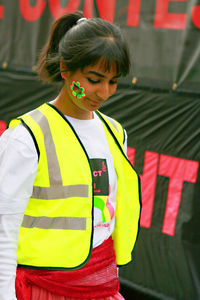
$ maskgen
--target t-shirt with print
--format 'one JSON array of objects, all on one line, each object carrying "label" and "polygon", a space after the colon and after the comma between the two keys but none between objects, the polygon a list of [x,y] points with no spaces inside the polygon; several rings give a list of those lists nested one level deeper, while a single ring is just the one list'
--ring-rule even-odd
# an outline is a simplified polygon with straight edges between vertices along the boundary
[{"label": "t-shirt with print", "polygon": [[73,118],[66,116],[66,117],[70,122],[78,135],[89,156],[91,166],[93,175],[93,180],[94,184],[93,188],[94,194],[94,228],[93,247],[97,247],[99,245],[111,235],[114,229],[115,221],[116,198],[117,182],[117,178],[116,173],[114,167],[113,160],[105,134],[104,128],[102,122],[99,118],[95,112],[94,114],[94,118],[90,120],[82,120]]}]

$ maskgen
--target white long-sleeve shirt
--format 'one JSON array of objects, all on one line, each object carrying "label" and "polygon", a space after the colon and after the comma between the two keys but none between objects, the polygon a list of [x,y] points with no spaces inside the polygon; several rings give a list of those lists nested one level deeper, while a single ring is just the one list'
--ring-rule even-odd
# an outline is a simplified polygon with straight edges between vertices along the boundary
[{"label": "white long-sleeve shirt", "polygon": [[[16,260],[16,253],[20,226],[30,197],[32,193],[33,185],[37,173],[38,165],[38,155],[32,138],[28,131],[21,124],[15,129],[11,128],[5,132],[0,139],[0,300],[16,300],[15,292]],[[87,136],[87,131],[91,132],[91,128],[94,130],[96,124],[99,130],[99,124],[94,123],[100,121],[96,118],[95,120],[80,120],[68,118],[77,131],[84,145],[89,153],[89,157],[102,157],[102,153],[97,151],[100,140],[100,131],[95,142],[93,140],[94,148],[90,144],[88,147],[88,139],[84,140]],[[111,234],[114,228],[114,217],[109,227],[104,228],[96,226],[94,233],[94,239],[93,246],[96,247]],[[105,151],[106,139],[103,147],[99,147],[105,152],[111,174],[109,180],[113,181],[113,191],[111,197],[115,198],[116,188],[114,181],[116,181],[115,174],[112,164],[111,158],[109,153],[108,147]],[[96,209],[96,224],[98,225],[100,215]],[[126,147],[127,140],[124,145]],[[93,135],[92,139],[96,138]]]},{"label": "white long-sleeve shirt", "polygon": [[16,253],[18,242],[19,229],[29,198],[32,193],[33,185],[38,166],[37,161],[37,155],[33,141],[28,131],[20,124],[17,129],[10,129],[4,132],[0,139],[0,300],[16,300],[15,287],[16,265],[17,267]]}]

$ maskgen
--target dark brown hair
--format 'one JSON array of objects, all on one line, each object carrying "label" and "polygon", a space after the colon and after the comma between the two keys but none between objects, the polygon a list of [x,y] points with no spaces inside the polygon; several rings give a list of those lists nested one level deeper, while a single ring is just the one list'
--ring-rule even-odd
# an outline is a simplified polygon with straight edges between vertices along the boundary
[{"label": "dark brown hair", "polygon": [[94,18],[83,20],[77,23],[78,19],[83,18],[82,12],[78,11],[77,12],[65,15],[60,18],[53,23],[50,34],[49,41],[43,49],[41,53],[38,65],[39,77],[43,80],[49,82],[55,82],[62,81],[61,72],[66,70],[60,70],[60,60],[62,59],[67,70],[73,72],[80,68],[82,69],[87,66],[96,64],[100,58],[103,58],[105,69],[109,71],[112,64],[115,63],[117,72],[123,76],[127,75],[130,69],[130,58],[127,45],[119,28],[119,27],[99,18]]}]

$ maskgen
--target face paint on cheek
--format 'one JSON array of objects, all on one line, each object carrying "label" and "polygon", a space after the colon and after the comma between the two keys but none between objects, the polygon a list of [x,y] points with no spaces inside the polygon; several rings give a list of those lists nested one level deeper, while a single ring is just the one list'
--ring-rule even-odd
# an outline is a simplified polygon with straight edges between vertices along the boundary
[{"label": "face paint on cheek", "polygon": [[80,100],[81,98],[86,96],[85,92],[85,88],[83,87],[81,87],[81,83],[78,81],[74,82],[76,81],[73,81],[70,87],[71,89],[72,95],[78,99]]}]

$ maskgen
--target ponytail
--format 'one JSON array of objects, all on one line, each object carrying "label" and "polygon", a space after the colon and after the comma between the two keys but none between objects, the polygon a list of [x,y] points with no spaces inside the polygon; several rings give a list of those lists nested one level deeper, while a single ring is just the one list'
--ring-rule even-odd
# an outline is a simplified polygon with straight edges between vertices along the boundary
[{"label": "ponytail", "polygon": [[61,40],[69,30],[71,28],[75,25],[76,25],[78,20],[83,17],[83,16],[82,12],[78,11],[77,12],[65,15],[64,15],[55,21],[52,26],[49,39],[47,43],[42,50],[40,55],[37,70],[38,68],[38,74],[40,78],[44,81],[49,82],[55,82],[62,81],[62,78],[60,72],[60,60],[61,58],[59,54],[59,44]]}]

